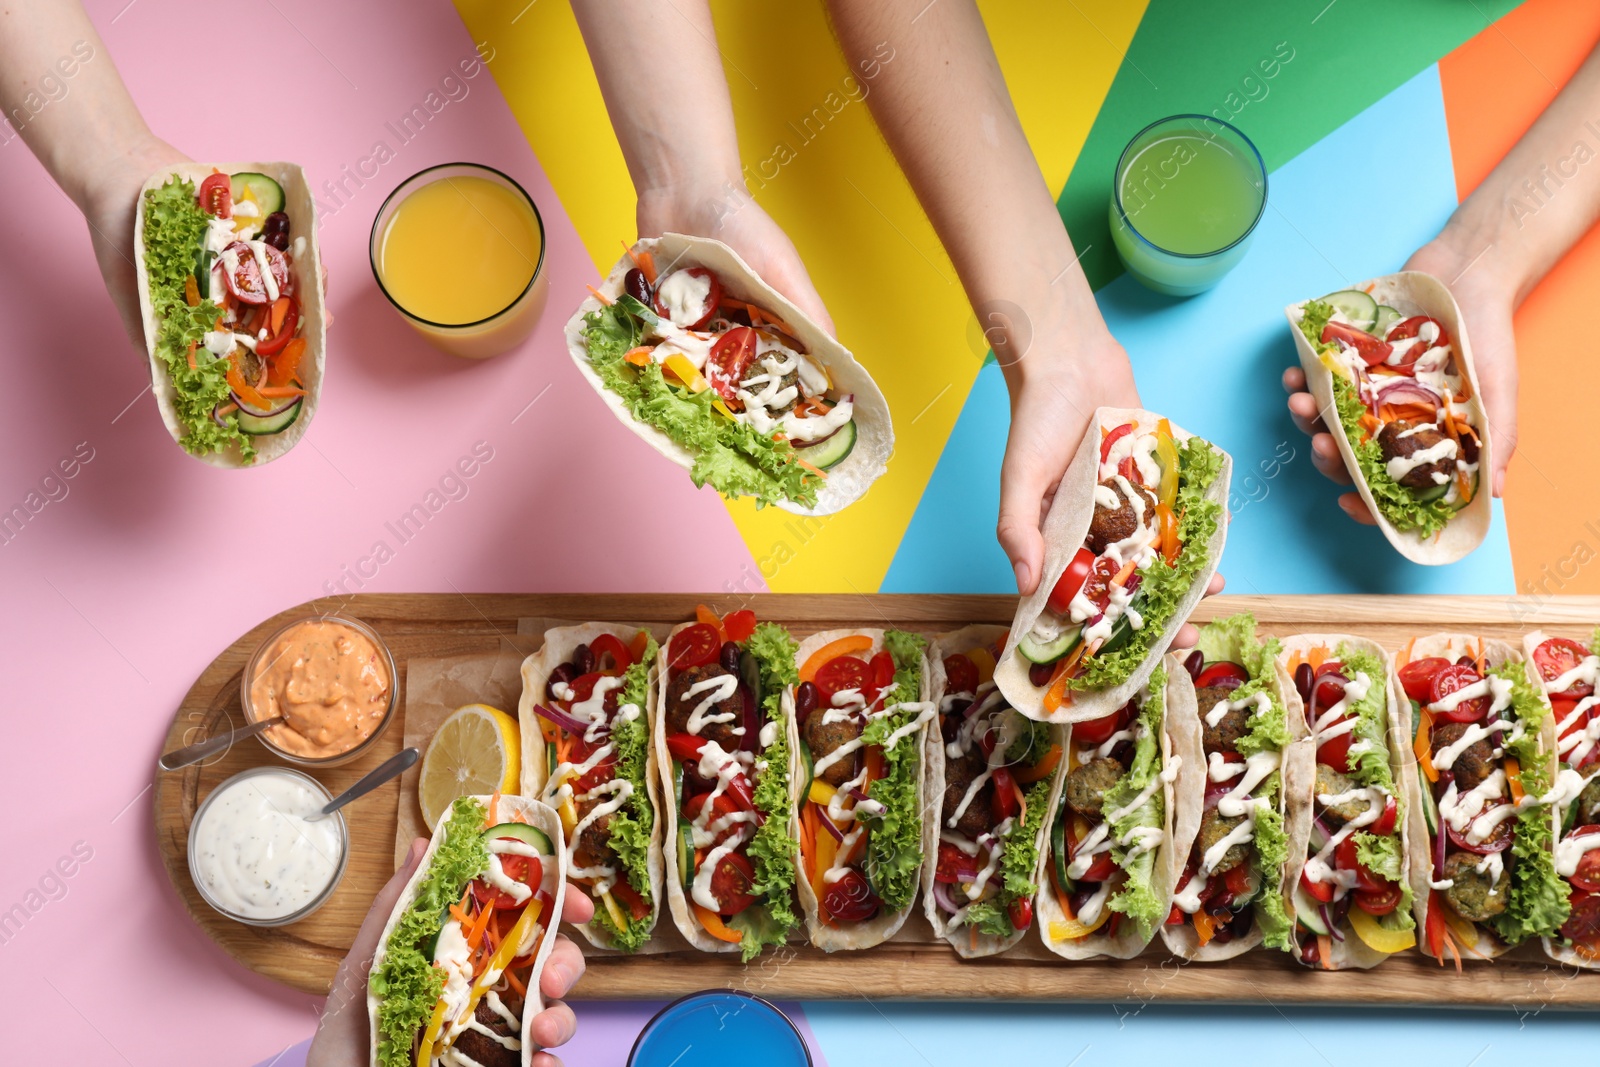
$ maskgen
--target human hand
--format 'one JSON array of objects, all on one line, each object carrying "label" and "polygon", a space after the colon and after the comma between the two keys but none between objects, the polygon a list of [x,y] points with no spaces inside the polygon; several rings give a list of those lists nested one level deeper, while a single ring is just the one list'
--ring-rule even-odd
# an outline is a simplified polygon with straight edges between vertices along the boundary
[{"label": "human hand", "polygon": [[[1474,255],[1459,250],[1460,241],[1448,230],[1416,252],[1402,269],[1424,271],[1444,281],[1457,302],[1471,339],[1474,368],[1483,394],[1482,399],[1493,440],[1493,469],[1489,473],[1493,496],[1502,496],[1506,470],[1517,443],[1517,366],[1513,319],[1515,286],[1501,281],[1488,262],[1474,262]],[[1308,387],[1303,368],[1294,365],[1283,373],[1282,382],[1289,395],[1288,407],[1296,427],[1311,436],[1313,465],[1324,475],[1342,486],[1354,482]],[[1356,521],[1370,525],[1376,521],[1359,494],[1352,492],[1340,495],[1339,506]]]},{"label": "human hand", "polygon": [[133,139],[124,150],[108,154],[102,164],[86,178],[81,204],[89,227],[96,258],[108,292],[131,342],[142,352],[145,346],[142,317],[134,265],[135,254],[133,241],[135,213],[141,185],[161,167],[189,161],[186,155],[148,133]]},{"label": "human hand", "polygon": [[[404,888],[427,848],[426,839],[414,840],[404,862],[374,900],[347,955],[338,970],[306,1059],[307,1067],[349,1067],[370,1062],[369,1023],[366,1003],[367,979],[381,934]],[[540,989],[546,999],[546,1008],[532,1020],[532,1037],[542,1048],[556,1047],[571,1039],[577,1029],[575,1015],[561,1000],[584,973],[585,961],[579,948],[564,935],[560,935],[541,974]],[[593,904],[584,892],[568,892],[561,920],[580,925],[592,918]],[[537,1052],[532,1059],[533,1067],[561,1067],[561,1060],[547,1052]]]},{"label": "human hand", "polygon": [[791,240],[738,182],[729,181],[719,186],[665,188],[641,192],[636,213],[639,237],[655,237],[667,231],[716,239],[732,247],[765,281],[791,301],[831,335],[835,332],[833,323]]}]

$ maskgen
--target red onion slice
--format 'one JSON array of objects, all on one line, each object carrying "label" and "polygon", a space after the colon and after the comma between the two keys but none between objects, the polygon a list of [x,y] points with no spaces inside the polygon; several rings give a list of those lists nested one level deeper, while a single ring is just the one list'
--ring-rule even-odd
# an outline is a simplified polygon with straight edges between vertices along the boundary
[{"label": "red onion slice", "polygon": [[1390,404],[1415,403],[1429,406],[1437,410],[1440,400],[1439,395],[1425,385],[1412,379],[1399,379],[1391,383],[1385,385],[1376,392],[1375,401],[1377,405]]}]

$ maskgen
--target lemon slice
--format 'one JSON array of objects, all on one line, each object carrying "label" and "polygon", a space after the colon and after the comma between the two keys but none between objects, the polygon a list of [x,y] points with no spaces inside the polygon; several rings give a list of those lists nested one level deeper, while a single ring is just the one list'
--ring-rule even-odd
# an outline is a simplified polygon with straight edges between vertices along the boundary
[{"label": "lemon slice", "polygon": [[520,792],[520,736],[517,721],[504,711],[479,703],[458,708],[439,726],[423,757],[418,785],[418,803],[427,825],[431,830],[456,798],[465,795]]}]

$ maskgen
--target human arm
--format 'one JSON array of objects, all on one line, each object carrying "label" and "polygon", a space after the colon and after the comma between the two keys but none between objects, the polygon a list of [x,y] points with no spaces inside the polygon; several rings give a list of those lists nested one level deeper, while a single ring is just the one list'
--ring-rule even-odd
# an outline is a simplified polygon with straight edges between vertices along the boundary
[{"label": "human arm", "polygon": [[101,273],[131,341],[144,347],[133,261],[132,235],[137,194],[145,179],[158,168],[187,158],[152,134],[139,113],[98,34],[78,0],[33,0],[0,8],[0,103],[7,123],[24,140],[65,194],[84,213]]},{"label": "human arm", "polygon": [[791,241],[749,194],[743,176],[730,96],[707,0],[571,0],[636,192],[638,236],[647,237],[672,232],[715,238],[729,244],[766,280],[831,333],[834,326]]},{"label": "human arm", "polygon": [[[1506,471],[1517,442],[1517,356],[1512,322],[1516,309],[1561,257],[1600,219],[1600,173],[1581,164],[1594,156],[1589,120],[1600,111],[1600,51],[1596,49],[1529,130],[1457,210],[1437,237],[1416,252],[1404,267],[1434,274],[1448,285],[1463,313],[1494,445],[1491,485],[1494,495],[1502,496]],[[1351,480],[1298,366],[1283,373],[1290,411],[1299,428],[1312,435],[1312,457],[1319,470],[1340,484]],[[1373,518],[1357,494],[1342,495],[1340,505],[1357,520],[1371,524]],[[1588,155],[1577,155],[1575,145],[1586,146]]]},{"label": "human arm", "polygon": [[[306,1067],[350,1067],[370,1062],[367,979],[382,931],[427,847],[426,839],[414,840],[404,862],[375,898],[350,949],[337,971],[306,1059]],[[576,1019],[571,1009],[561,1001],[586,970],[582,953],[570,939],[561,934],[552,949],[541,974],[540,987],[548,1006],[531,1022],[534,1039],[544,1048],[556,1047],[570,1040],[576,1032]],[[593,916],[593,904],[586,893],[568,892],[561,921],[582,925]],[[532,1067],[560,1067],[562,1061],[546,1051],[534,1054]]]}]

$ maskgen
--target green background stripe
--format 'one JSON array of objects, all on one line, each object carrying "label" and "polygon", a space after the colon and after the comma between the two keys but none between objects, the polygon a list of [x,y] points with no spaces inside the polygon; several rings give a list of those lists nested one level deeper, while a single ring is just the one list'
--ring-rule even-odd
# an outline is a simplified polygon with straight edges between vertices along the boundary
[{"label": "green background stripe", "polygon": [[1108,229],[1108,205],[1116,161],[1132,135],[1156,119],[1178,113],[1210,114],[1233,122],[1255,142],[1271,172],[1519,5],[1520,0],[1333,0],[1229,0],[1207,4],[1186,0],[1151,0],[1057,204],[1077,248],[1092,286],[1097,290],[1123,273]]}]

